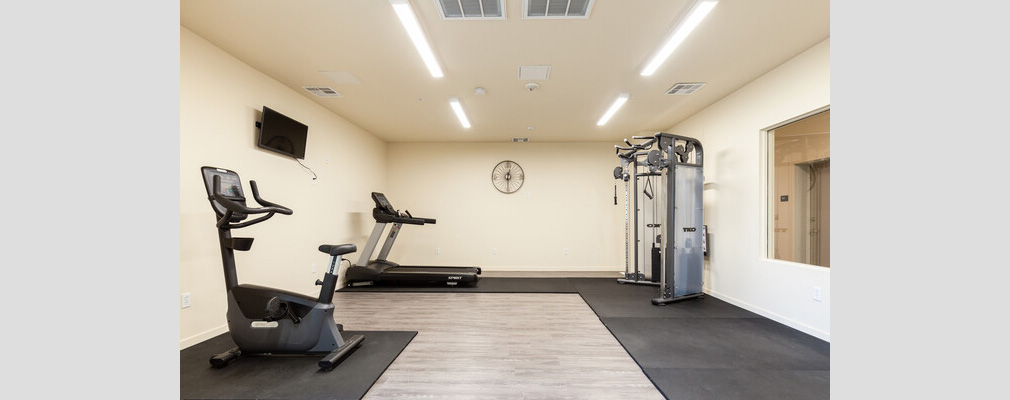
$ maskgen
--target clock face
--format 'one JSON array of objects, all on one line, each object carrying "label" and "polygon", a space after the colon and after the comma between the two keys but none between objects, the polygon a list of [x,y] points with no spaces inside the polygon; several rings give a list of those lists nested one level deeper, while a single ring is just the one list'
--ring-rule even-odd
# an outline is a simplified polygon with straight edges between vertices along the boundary
[{"label": "clock face", "polygon": [[517,191],[522,186],[524,179],[524,173],[521,167],[513,161],[507,160],[499,163],[495,166],[492,172],[491,179],[496,189],[503,193],[509,194]]}]

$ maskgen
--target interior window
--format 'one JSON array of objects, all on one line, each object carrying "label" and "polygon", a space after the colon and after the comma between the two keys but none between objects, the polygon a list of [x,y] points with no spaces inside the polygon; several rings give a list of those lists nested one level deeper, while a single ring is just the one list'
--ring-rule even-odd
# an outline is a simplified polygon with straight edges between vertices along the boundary
[{"label": "interior window", "polygon": [[826,267],[830,267],[830,110],[825,110],[767,131],[768,156],[767,160],[768,202],[768,258]]}]

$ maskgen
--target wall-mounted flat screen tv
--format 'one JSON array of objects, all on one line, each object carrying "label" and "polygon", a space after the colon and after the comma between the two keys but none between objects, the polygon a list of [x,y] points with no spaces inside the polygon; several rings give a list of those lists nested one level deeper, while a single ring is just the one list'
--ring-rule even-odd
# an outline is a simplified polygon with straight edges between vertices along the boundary
[{"label": "wall-mounted flat screen tv", "polygon": [[262,112],[262,120],[259,125],[260,131],[257,143],[258,147],[299,159],[304,159],[306,147],[308,126],[265,106]]}]

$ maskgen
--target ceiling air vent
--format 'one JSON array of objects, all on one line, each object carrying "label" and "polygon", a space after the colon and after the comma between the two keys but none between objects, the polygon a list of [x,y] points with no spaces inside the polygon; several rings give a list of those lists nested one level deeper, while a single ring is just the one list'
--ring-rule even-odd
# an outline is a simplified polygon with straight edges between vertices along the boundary
[{"label": "ceiling air vent", "polygon": [[523,142],[521,143],[529,142],[530,139],[528,138],[519,138],[517,137],[512,139],[512,142]]},{"label": "ceiling air vent", "polygon": [[706,84],[704,83],[677,83],[665,93],[671,95],[688,95],[692,94],[698,90]]},{"label": "ceiling air vent", "polygon": [[304,87],[302,88],[319,97],[342,97],[340,93],[337,92],[333,89],[329,87]]},{"label": "ceiling air vent", "polygon": [[486,20],[499,19],[505,19],[505,8],[504,4],[505,0],[434,0],[443,19],[461,20],[460,19],[471,20],[488,19]]},{"label": "ceiling air vent", "polygon": [[524,0],[524,18],[555,19],[585,19],[589,16],[594,0]]},{"label": "ceiling air vent", "polygon": [[532,65],[528,66],[519,66],[518,79],[521,80],[547,80],[550,74],[551,66],[547,65]]},{"label": "ceiling air vent", "polygon": [[358,78],[350,72],[346,71],[321,71],[318,73],[328,78],[332,82],[339,85],[348,84],[362,84],[363,82]]}]

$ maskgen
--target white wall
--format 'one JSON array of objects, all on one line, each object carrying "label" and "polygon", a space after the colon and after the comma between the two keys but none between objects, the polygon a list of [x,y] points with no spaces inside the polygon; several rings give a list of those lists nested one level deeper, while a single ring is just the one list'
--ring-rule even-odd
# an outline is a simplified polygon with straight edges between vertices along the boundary
[{"label": "white wall", "polygon": [[[371,225],[369,192],[384,190],[386,161],[385,143],[262,73],[239,61],[182,26],[180,38],[180,293],[191,292],[192,306],[180,311],[180,345],[184,348],[226,331],[226,303],[221,260],[214,214],[209,204],[200,172],[202,165],[226,168],[238,172],[251,198],[248,180],[257,180],[262,198],[294,209],[292,216],[279,215],[252,227],[233,231],[233,237],[255,237],[254,247],[248,252],[236,252],[239,282],[260,284],[308,294],[319,293],[315,283],[330,258],[316,249],[319,244],[355,243],[362,248]],[[263,106],[268,106],[309,126],[306,156],[302,162],[310,171],[291,158],[262,150],[255,145],[257,130],[255,125]],[[312,273],[312,264],[318,265],[318,272]]]},{"label": "white wall", "polygon": [[[409,210],[412,215],[437,219],[436,225],[415,226],[405,225],[390,255],[390,260],[403,264],[446,265],[474,265],[489,270],[586,271],[624,271],[623,208],[623,186],[619,186],[619,206],[613,205],[614,187],[613,169],[619,165],[612,143],[530,143],[392,143],[388,145],[388,198],[395,208]],[[526,175],[524,184],[515,194],[504,194],[494,188],[490,179],[492,170],[501,160],[512,160],[521,165]]]},{"label": "white wall", "polygon": [[[803,53],[669,130],[673,133],[698,138],[704,146],[706,183],[704,195],[705,219],[710,235],[710,254],[705,276],[706,287],[710,294],[825,340],[830,340],[831,291],[830,284],[830,269],[788,262],[767,259],[765,255],[765,201],[762,130],[810,112],[830,105],[830,38]],[[814,286],[822,288],[822,300],[818,302],[812,300]],[[848,265],[836,265],[835,268],[852,268]]]}]

